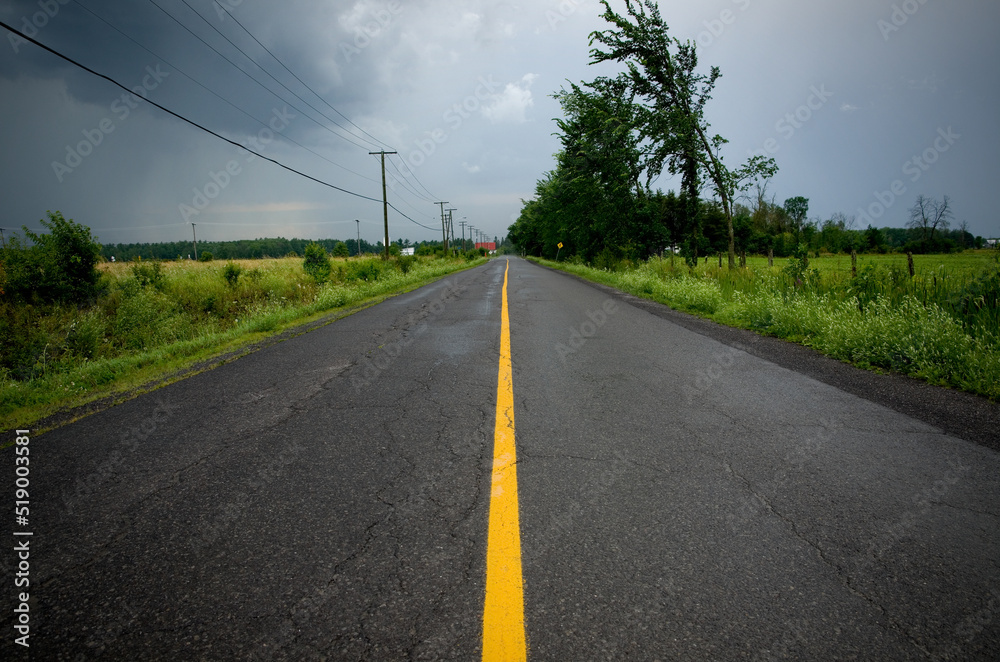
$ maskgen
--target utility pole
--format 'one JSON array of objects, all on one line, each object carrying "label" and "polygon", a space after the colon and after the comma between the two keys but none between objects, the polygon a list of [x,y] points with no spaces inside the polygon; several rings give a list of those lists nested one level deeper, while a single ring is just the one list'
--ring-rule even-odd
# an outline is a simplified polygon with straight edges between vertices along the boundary
[{"label": "utility pole", "polygon": [[450,237],[452,244],[453,242],[452,217],[452,212],[458,209],[455,208],[450,208],[444,211],[446,211],[448,215],[447,217],[446,236],[446,244],[445,246],[447,254],[449,243],[448,238]]},{"label": "utility pole", "polygon": [[193,250],[194,248],[193,258],[196,262],[198,259],[196,236],[195,223],[192,222],[193,240]]},{"label": "utility pole", "polygon": [[465,240],[465,232],[466,220],[461,220],[460,224],[462,232],[462,250],[463,252],[467,250]]},{"label": "utility pole", "polygon": [[360,224],[359,219],[356,219],[357,229],[357,254],[359,257],[361,253],[360,246]]},{"label": "utility pole", "polygon": [[384,221],[384,233],[385,237],[384,244],[384,259],[389,260],[389,242],[388,219],[388,211],[386,191],[385,162],[385,154],[398,154],[395,151],[389,152],[382,150],[378,152],[370,152],[370,155],[380,154],[381,158],[382,182]]},{"label": "utility pole", "polygon": [[446,201],[442,202],[436,202],[432,204],[439,204],[441,211],[442,230],[443,240],[443,247],[447,253],[447,236],[445,230],[445,213],[443,205],[445,204],[449,204],[449,202]]}]

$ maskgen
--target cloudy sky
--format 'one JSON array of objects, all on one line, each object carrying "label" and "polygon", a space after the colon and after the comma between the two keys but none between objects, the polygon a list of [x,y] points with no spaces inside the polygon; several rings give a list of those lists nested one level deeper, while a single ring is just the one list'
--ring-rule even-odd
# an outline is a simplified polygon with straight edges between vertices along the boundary
[{"label": "cloudy sky", "polygon": [[[189,239],[194,221],[199,239],[218,240],[272,236],[351,239],[359,229],[370,242],[381,238],[382,215],[379,149],[399,152],[386,157],[390,188],[390,237],[415,240],[441,238],[438,201],[448,201],[456,217],[494,236],[504,235],[539,178],[554,167],[556,102],[549,96],[565,84],[615,72],[611,65],[588,66],[588,34],[605,26],[597,0],[472,1],[422,0],[305,1],[210,0],[3,0],[0,20],[192,121],[350,194],[316,183],[249,154],[0,29],[0,184],[3,199],[0,228],[34,227],[50,208],[91,227],[103,243]],[[994,0],[852,0],[797,2],[790,0],[718,0],[683,2],[663,0],[659,6],[675,37],[697,40],[703,65],[719,65],[723,74],[706,114],[715,131],[730,139],[725,160],[733,167],[754,152],[773,155],[781,169],[766,190],[779,203],[797,194],[810,198],[810,218],[825,219],[838,212],[855,217],[858,225],[903,226],[916,195],[951,196],[956,224],[965,220],[975,235],[1000,236],[992,195],[1000,137],[996,110],[1000,105],[999,4]],[[656,185],[667,191],[678,184],[663,178]]]}]

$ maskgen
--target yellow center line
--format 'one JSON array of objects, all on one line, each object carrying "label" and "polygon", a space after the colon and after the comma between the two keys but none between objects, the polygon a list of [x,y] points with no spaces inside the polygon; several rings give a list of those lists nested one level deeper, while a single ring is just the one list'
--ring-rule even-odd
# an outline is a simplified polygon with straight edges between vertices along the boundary
[{"label": "yellow center line", "polygon": [[509,318],[507,292],[509,260],[505,269],[502,294],[501,333],[494,445],[494,456],[489,518],[485,603],[483,621],[483,662],[526,660],[526,637],[525,633],[516,467],[515,436]]}]

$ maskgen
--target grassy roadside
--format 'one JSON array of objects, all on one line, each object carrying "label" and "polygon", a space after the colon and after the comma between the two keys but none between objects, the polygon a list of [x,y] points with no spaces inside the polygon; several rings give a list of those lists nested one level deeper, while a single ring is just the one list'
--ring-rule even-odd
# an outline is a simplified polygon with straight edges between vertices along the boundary
[{"label": "grassy roadside", "polygon": [[240,261],[233,263],[166,263],[160,266],[104,265],[106,293],[92,308],[49,309],[34,322],[47,342],[27,374],[16,376],[7,371],[0,375],[0,429],[27,428],[58,413],[100,402],[105,404],[128,399],[247,352],[273,336],[327,323],[395,295],[418,288],[448,274],[485,263],[485,258],[471,261],[461,259],[419,259],[382,265],[376,260],[335,260],[330,281],[319,285],[302,271],[302,260],[289,259]]},{"label": "grassy roadside", "polygon": [[972,268],[951,273],[937,267],[911,278],[876,263],[854,275],[850,272],[792,263],[782,267],[753,266],[732,271],[705,266],[691,272],[679,259],[675,267],[659,259],[617,271],[601,270],[583,265],[530,258],[537,263],[563,271],[724,324],[801,343],[827,355],[869,370],[902,373],[937,385],[968,391],[1000,401],[1000,323],[997,298],[1000,270],[994,261],[982,261],[983,271]]}]

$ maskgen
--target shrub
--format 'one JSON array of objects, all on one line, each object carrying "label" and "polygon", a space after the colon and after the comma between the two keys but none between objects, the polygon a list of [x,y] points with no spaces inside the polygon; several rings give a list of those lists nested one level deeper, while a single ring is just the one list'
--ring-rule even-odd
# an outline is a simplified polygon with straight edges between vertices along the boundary
[{"label": "shrub", "polygon": [[416,258],[412,256],[402,256],[398,259],[397,263],[400,270],[404,275],[408,273],[413,265],[416,261]]},{"label": "shrub", "polygon": [[131,270],[134,277],[141,287],[152,286],[157,289],[161,289],[164,281],[164,275],[162,271],[162,264],[158,261],[144,263],[138,262],[131,265]]},{"label": "shrub", "polygon": [[349,250],[347,245],[342,241],[338,241],[331,252],[334,257],[349,257]]},{"label": "shrub", "polygon": [[370,282],[378,280],[382,272],[383,267],[383,263],[380,259],[374,258],[370,258],[350,263],[346,278],[349,281],[361,280]]},{"label": "shrub", "polygon": [[330,261],[325,249],[319,243],[313,242],[305,246],[304,253],[303,269],[309,275],[318,283],[326,282],[330,278],[331,268]]},{"label": "shrub", "polygon": [[237,285],[239,278],[243,271],[243,268],[235,262],[229,261],[225,266],[222,273],[224,278],[231,287],[235,287]]},{"label": "shrub", "polygon": [[212,253],[208,251],[203,251],[199,257],[199,261],[204,262],[211,262],[214,258]]},{"label": "shrub", "polygon": [[32,378],[35,374],[33,367],[50,339],[40,325],[42,315],[35,306],[28,304],[16,305],[4,302],[0,304],[0,367],[12,373],[15,378],[24,380]]},{"label": "shrub", "polygon": [[88,359],[94,358],[98,352],[106,330],[106,325],[102,316],[96,311],[90,311],[71,324],[66,340],[66,348],[75,355]]},{"label": "shrub", "polygon": [[102,248],[91,235],[89,228],[66,219],[58,212],[48,212],[48,219],[39,221],[50,233],[36,234],[24,227],[24,233],[33,245],[24,245],[15,234],[2,252],[6,282],[4,287],[6,296],[22,301],[83,303],[92,300],[97,295],[99,276],[96,266]]}]

